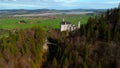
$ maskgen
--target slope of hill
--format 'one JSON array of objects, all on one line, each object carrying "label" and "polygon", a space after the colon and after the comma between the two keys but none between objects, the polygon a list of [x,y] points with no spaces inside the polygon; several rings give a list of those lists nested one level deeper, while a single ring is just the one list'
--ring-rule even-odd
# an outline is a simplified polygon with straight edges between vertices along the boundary
[{"label": "slope of hill", "polygon": [[[120,9],[116,9],[118,8],[109,10],[105,13],[99,17],[93,18],[89,18],[88,23],[84,25],[81,26],[81,29],[76,30],[72,32],[66,32],[68,31],[62,32],[61,32],[57,30],[51,30],[47,31],[47,36],[46,34],[43,30],[37,27],[38,28],[32,28],[24,30],[12,32],[9,37],[4,37],[1,39],[0,40],[0,67],[3,68],[120,68],[120,41]],[[47,52],[43,51],[42,45],[43,47],[44,43],[45,39],[46,41],[46,37],[51,44],[48,44],[49,48]]]},{"label": "slope of hill", "polygon": [[120,9],[115,8],[117,9],[106,10],[108,11],[99,17],[97,18],[89,18],[88,23],[80,27],[82,28],[75,31],[68,33],[70,32],[66,32],[68,31],[60,33],[59,31],[49,31],[49,36],[50,34],[49,41],[50,41],[58,45],[58,46],[51,45],[50,48],[50,54],[48,58],[49,58],[44,66],[46,68],[46,67],[53,68],[80,68],[78,67],[83,68],[120,68],[120,32]]}]

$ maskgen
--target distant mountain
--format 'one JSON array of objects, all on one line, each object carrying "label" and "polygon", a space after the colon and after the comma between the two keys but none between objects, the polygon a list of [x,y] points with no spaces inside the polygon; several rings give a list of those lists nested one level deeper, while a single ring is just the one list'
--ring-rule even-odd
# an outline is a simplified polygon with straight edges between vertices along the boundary
[{"label": "distant mountain", "polygon": [[20,9],[11,9],[7,10],[0,10],[0,13],[5,14],[24,14],[37,13],[43,13],[52,12],[50,13],[55,12],[79,12],[77,11],[81,12],[85,12],[90,11],[99,13],[104,12],[107,10],[105,9],[73,9],[67,10],[63,10],[49,9],[38,9],[34,10]]}]

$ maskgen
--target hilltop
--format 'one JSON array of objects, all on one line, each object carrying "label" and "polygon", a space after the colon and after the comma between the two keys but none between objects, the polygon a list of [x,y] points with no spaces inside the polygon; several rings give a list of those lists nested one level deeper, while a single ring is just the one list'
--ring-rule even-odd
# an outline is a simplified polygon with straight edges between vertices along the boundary
[{"label": "hilltop", "polygon": [[[82,25],[80,29],[75,30],[71,32],[66,31],[62,32],[60,32],[57,28],[56,30],[52,29],[45,31],[42,28],[36,27],[23,30],[16,31],[14,32],[10,32],[8,37],[2,37],[0,40],[0,67],[3,68],[79,68],[77,67],[84,68],[120,68],[120,41],[120,9],[116,8],[114,9],[112,9],[108,10],[100,16],[96,17],[90,17],[87,22],[86,24]],[[44,41],[46,40],[51,43],[49,44],[48,45],[48,50],[43,50],[43,46],[46,44],[48,44]]]}]

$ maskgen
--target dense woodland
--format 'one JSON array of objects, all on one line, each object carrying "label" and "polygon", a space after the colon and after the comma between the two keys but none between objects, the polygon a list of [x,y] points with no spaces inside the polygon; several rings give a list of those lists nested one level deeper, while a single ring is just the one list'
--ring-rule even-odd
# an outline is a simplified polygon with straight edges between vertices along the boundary
[{"label": "dense woodland", "polygon": [[[86,25],[82,25],[81,28],[71,32],[65,31],[66,32],[61,32],[58,30],[51,30],[47,31],[47,32],[38,27],[28,29],[24,30],[17,31],[9,34],[9,37],[2,37],[0,40],[0,68],[120,68],[120,23],[120,9],[114,8],[116,9],[113,9],[107,10],[107,12],[98,17],[93,18],[89,18],[88,22]],[[47,51],[43,50],[42,46],[46,43],[45,41],[46,39],[53,44],[48,44],[48,48],[49,47]]]},{"label": "dense woodland", "polygon": [[48,68],[48,67],[55,68],[120,68],[120,32],[120,9],[116,9],[107,10],[107,12],[98,17],[93,18],[89,18],[88,22],[86,25],[82,25],[81,28],[75,31],[68,33],[69,32],[64,32],[60,33],[58,32],[50,31],[51,35],[49,39],[49,41],[56,43],[59,46],[50,46],[50,54],[48,59],[46,62],[45,67]]}]

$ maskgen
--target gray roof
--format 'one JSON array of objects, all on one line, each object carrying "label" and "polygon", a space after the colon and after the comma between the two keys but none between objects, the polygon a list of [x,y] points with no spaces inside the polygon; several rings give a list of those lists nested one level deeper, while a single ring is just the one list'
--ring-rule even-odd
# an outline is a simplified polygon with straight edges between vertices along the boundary
[{"label": "gray roof", "polygon": [[64,23],[68,24],[72,24],[69,22],[63,22],[62,20],[61,24],[66,24]]}]

